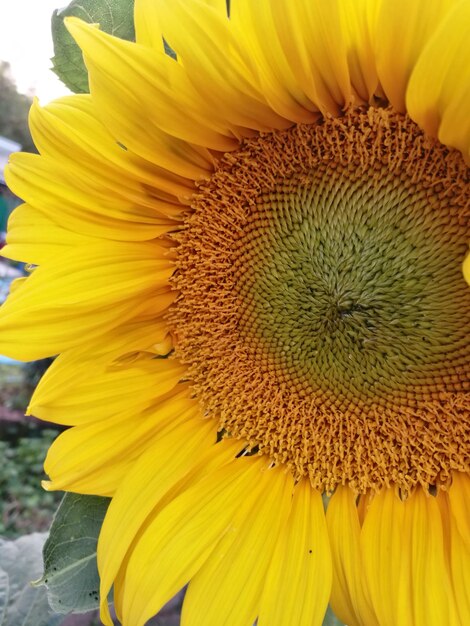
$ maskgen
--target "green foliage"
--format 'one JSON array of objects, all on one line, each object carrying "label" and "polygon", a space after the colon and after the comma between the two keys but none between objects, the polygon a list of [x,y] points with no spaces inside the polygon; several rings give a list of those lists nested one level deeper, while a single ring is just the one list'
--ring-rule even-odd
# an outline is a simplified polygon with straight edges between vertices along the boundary
[{"label": "green foliage", "polygon": [[[0,407],[12,411],[19,411],[24,413],[34,390],[43,375],[53,360],[48,358],[27,363],[11,363],[6,364],[0,363]],[[0,436],[3,430],[0,424]]]},{"label": "green foliage", "polygon": [[63,621],[63,617],[52,614],[43,589],[33,587],[30,583],[31,579],[39,576],[41,571],[41,552],[45,539],[45,534],[34,533],[20,538],[15,541],[0,540],[0,626],[57,626]]},{"label": "green foliage", "polygon": [[57,432],[52,430],[35,431],[33,437],[21,437],[15,441],[0,441],[0,458],[2,458],[2,470],[0,474],[0,535],[11,537],[34,530],[46,530],[49,525],[60,497],[57,493],[44,491],[39,483],[45,478],[42,465],[47,451],[53,439],[57,436]]},{"label": "green foliage", "polygon": [[26,407],[29,400],[29,391],[26,384],[25,373],[22,365],[0,364],[0,407],[10,410],[18,410],[23,411]]},{"label": "green foliage", "polygon": [[77,17],[89,23],[97,23],[103,31],[126,40],[135,40],[133,13],[134,0],[74,0],[64,9],[54,11],[52,18],[52,33],[54,45],[53,70],[64,84],[72,91],[76,93],[87,93],[89,90],[87,73],[81,51],[65,27],[64,18],[71,16]]},{"label": "green foliage", "polygon": [[50,605],[57,613],[86,612],[97,607],[99,603],[99,579],[96,560],[96,550],[98,537],[110,499],[106,498],[67,493],[64,498],[56,514],[47,540],[44,547],[44,573],[42,579],[37,583],[46,586]]},{"label": "green foliage", "polygon": [[35,151],[34,145],[29,130],[27,122],[29,109],[33,100],[28,96],[17,92],[16,86],[10,74],[10,67],[8,63],[0,61],[0,135],[20,143],[25,151]]}]

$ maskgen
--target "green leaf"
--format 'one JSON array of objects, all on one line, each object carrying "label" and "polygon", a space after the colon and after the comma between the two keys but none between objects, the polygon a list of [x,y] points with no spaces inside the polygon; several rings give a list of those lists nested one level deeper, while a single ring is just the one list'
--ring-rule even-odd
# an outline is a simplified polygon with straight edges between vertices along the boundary
[{"label": "green leaf", "polygon": [[63,616],[53,615],[47,601],[47,596],[44,589],[35,588],[30,584],[31,579],[39,576],[42,569],[42,548],[46,537],[46,533],[35,533],[21,537],[14,541],[0,540],[0,626],[58,626],[63,620]]},{"label": "green leaf", "polygon": [[87,93],[89,89],[87,72],[81,51],[65,27],[64,18],[70,16],[75,16],[89,23],[96,23],[100,25],[101,30],[118,37],[131,41],[135,40],[134,20],[133,18],[134,0],[73,0],[66,8],[53,11],[51,24],[54,47],[53,70],[67,87],[75,93]]},{"label": "green leaf", "polygon": [[56,613],[85,612],[96,608],[99,604],[99,579],[96,560],[97,540],[110,499],[94,496],[87,496],[68,493],[63,499],[52,524],[49,536],[44,546],[44,575],[36,584],[46,586],[49,603]]}]

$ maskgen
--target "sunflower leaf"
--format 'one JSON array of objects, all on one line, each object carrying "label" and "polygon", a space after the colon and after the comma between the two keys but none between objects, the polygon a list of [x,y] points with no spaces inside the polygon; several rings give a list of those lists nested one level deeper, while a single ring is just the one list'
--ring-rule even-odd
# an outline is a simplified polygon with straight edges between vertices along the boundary
[{"label": "sunflower leaf", "polygon": [[120,38],[133,41],[135,36],[133,13],[134,0],[73,0],[66,8],[54,10],[51,20],[52,35],[54,44],[53,70],[67,87],[75,93],[85,93],[89,91],[88,76],[81,51],[65,27],[64,18],[71,16],[77,17],[89,23],[96,23],[100,25],[101,30]]},{"label": "sunflower leaf", "polygon": [[30,584],[31,578],[39,576],[41,569],[41,551],[47,535],[41,533],[33,533],[11,541],[0,539],[0,626],[53,626],[57,626],[63,621],[63,617],[56,615],[52,615],[44,589],[35,588]]},{"label": "sunflower leaf", "polygon": [[94,496],[87,496],[69,493],[65,495],[57,511],[43,550],[44,573],[41,579],[35,583],[38,587],[45,584],[50,605],[55,612],[62,614],[72,612],[85,612],[96,608],[99,603],[98,593],[99,587],[99,579],[96,560],[96,551],[98,536],[110,499]]}]

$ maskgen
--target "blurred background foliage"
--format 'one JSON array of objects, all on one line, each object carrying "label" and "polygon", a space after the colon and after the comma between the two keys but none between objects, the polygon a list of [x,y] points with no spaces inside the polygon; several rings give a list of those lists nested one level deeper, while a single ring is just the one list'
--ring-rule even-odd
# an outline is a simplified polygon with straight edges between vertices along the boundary
[{"label": "blurred background foliage", "polygon": [[53,492],[44,492],[40,486],[41,480],[45,478],[43,471],[42,462],[50,445],[57,433],[50,429],[33,432],[31,436],[24,436],[12,441],[0,440],[0,456],[3,460],[3,465],[0,477],[0,535],[6,537],[14,537],[36,531],[44,531],[49,528],[53,514],[60,500],[61,495]]},{"label": "blurred background foliage", "polygon": [[17,142],[22,145],[24,151],[32,152],[36,152],[27,123],[27,119],[32,100],[30,96],[18,92],[10,71],[10,65],[6,62],[0,60],[0,135]]},{"label": "blurred background foliage", "polygon": [[25,419],[23,415],[35,384],[48,365],[50,361],[41,361],[27,364],[5,363],[0,364],[0,457],[2,461],[2,468],[0,474],[0,536],[12,538],[29,533],[48,529],[62,494],[45,492],[41,487],[41,480],[46,478],[43,469],[43,462],[48,448],[57,435],[59,431],[31,419]]}]

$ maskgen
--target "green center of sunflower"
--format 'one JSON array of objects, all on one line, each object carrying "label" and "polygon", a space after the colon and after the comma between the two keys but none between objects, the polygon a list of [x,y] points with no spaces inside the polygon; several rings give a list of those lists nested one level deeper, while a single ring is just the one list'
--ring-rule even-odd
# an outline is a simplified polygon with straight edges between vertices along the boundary
[{"label": "green center of sunflower", "polygon": [[[453,242],[446,241],[449,225],[438,221],[425,191],[406,184],[381,168],[380,177],[344,170],[338,173],[326,164],[300,180],[294,178],[259,196],[256,210],[247,219],[234,263],[238,292],[241,297],[239,329],[247,342],[255,341],[283,371],[319,393],[333,393],[335,405],[346,408],[357,401],[389,405],[416,404],[420,397],[433,397],[433,390],[417,391],[416,384],[438,386],[447,377],[446,389],[462,391],[464,370],[455,363],[466,344],[465,307],[470,300],[459,268],[466,249],[465,228]],[[411,384],[416,387],[412,397],[408,397]],[[343,184],[346,173],[348,184]]]},{"label": "green center of sunflower", "polygon": [[296,475],[309,475],[314,486],[326,490],[346,482],[359,491],[394,483],[406,491],[418,483],[425,485],[444,483],[453,469],[468,469],[470,330],[470,294],[460,270],[468,245],[468,171],[459,155],[427,139],[410,120],[389,110],[370,109],[316,125],[301,126],[248,141],[237,153],[226,155],[211,180],[201,186],[185,231],[179,237],[176,285],[181,294],[171,313],[177,355],[186,363],[205,414],[218,420],[221,428],[271,456],[274,462],[287,464]]}]

